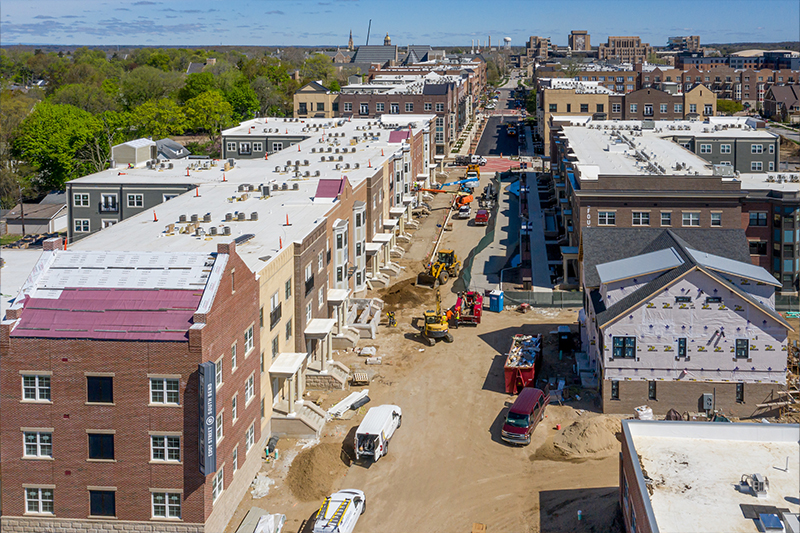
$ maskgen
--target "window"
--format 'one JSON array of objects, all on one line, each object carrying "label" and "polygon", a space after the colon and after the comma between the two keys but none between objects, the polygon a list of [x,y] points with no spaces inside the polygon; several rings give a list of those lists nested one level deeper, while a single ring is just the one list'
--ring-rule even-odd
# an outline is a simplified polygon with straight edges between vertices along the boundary
[{"label": "window", "polygon": [[661,226],[670,226],[671,224],[671,212],[661,212]]},{"label": "window", "polygon": [[337,267],[336,272],[336,281],[338,282],[342,282],[343,280],[343,267]]},{"label": "window", "polygon": [[324,295],[323,288],[320,288],[318,292],[318,308],[322,308],[324,304]]},{"label": "window", "polygon": [[692,299],[690,296],[676,296],[675,298],[675,302],[678,303],[691,303]]},{"label": "window", "polygon": [[180,453],[180,436],[151,436],[151,459],[154,461],[169,461],[178,462],[181,460]]},{"label": "window", "polygon": [[238,418],[238,395],[234,395],[232,398],[232,407],[231,409],[232,423],[236,422]]},{"label": "window", "polygon": [[763,163],[760,161],[752,161],[751,164],[751,171],[762,171],[763,169]]},{"label": "window", "polygon": [[236,151],[236,143],[234,142],[227,142],[226,145],[226,150],[229,151]]},{"label": "window", "polygon": [[638,104],[634,103],[633,103],[631,104],[630,105],[630,113],[637,113],[638,109]]},{"label": "window", "polygon": [[706,301],[706,304],[722,304],[722,297],[716,296],[714,297],[707,297],[705,301]]},{"label": "window", "polygon": [[612,358],[635,358],[636,354],[636,337],[613,337],[613,347]]},{"label": "window", "polygon": [[768,164],[768,170],[770,171],[774,171],[774,162],[772,161],[771,160]]},{"label": "window", "polygon": [[246,451],[249,451],[255,443],[255,425],[254,423],[249,426],[246,432]]},{"label": "window", "polygon": [[742,382],[738,382],[740,383],[736,383],[735,396],[736,402],[739,403],[744,403],[744,383]]},{"label": "window", "polygon": [[768,144],[768,153],[770,154],[774,154],[775,152],[775,146],[774,144],[770,144],[769,146]]},{"label": "window", "polygon": [[283,142],[273,142],[272,145],[272,151],[275,152],[279,151],[283,149]]},{"label": "window", "polygon": [[682,114],[683,112],[683,104],[676,104],[678,103],[674,104],[674,112],[677,114]]},{"label": "window", "polygon": [[723,154],[730,154],[731,152],[731,145],[729,144],[721,144],[720,147],[720,153]]},{"label": "window", "polygon": [[225,413],[220,413],[216,418],[216,440],[218,444],[224,438],[223,429],[223,414]]},{"label": "window", "polygon": [[444,112],[444,103],[436,103],[435,106],[435,111],[440,113],[443,112]]},{"label": "window", "polygon": [[233,469],[234,475],[238,470],[238,444],[233,450],[232,455]]},{"label": "window", "polygon": [[689,112],[692,113],[697,113],[697,105],[695,104],[690,104],[689,108],[690,106]]},{"label": "window", "polygon": [[277,336],[272,339],[271,344],[271,351],[273,361],[278,355],[279,353],[279,337]]},{"label": "window", "polygon": [[598,214],[598,224],[602,226],[615,225],[615,217],[616,213],[612,211],[605,212],[601,210]]},{"label": "window", "polygon": [[250,326],[244,333],[245,342],[244,346],[245,348],[245,356],[249,355],[249,352],[253,350],[254,346],[254,327]]},{"label": "window", "polygon": [[151,494],[152,502],[152,516],[155,518],[168,518],[181,519],[181,493],[152,492]]},{"label": "window", "polygon": [[74,219],[74,231],[77,233],[86,233],[90,232],[90,219]]},{"label": "window", "polygon": [[379,103],[376,103],[376,112],[378,112],[383,113],[385,110],[385,104],[381,102],[377,102]]},{"label": "window", "polygon": [[604,112],[604,104],[596,104],[596,111],[597,113],[601,113]]},{"label": "window", "polygon": [[751,153],[754,154],[759,154],[763,153],[763,145],[759,144],[751,144]]},{"label": "window", "polygon": [[286,323],[285,330],[285,337],[286,341],[289,341],[292,337],[292,320],[288,319]]},{"label": "window", "polygon": [[363,115],[367,115],[369,112],[369,107],[367,103],[361,103],[359,107],[359,114]]},{"label": "window", "polygon": [[580,104],[580,112],[583,113],[588,113],[589,111],[589,105],[587,104]]},{"label": "window", "polygon": [[614,400],[619,400],[619,381],[615,380],[611,380],[611,399]]},{"label": "window", "polygon": [[26,512],[28,513],[45,514],[54,514],[54,493],[53,489],[47,488],[25,488]]},{"label": "window", "polygon": [[405,112],[408,113],[412,113],[413,111],[413,103],[409,102],[405,103]]},{"label": "window", "polygon": [[217,390],[223,383],[222,358],[221,358],[215,362],[215,383]]},{"label": "window", "polygon": [[298,105],[298,113],[301,114],[307,114],[307,103],[305,102],[299,102]]},{"label": "window", "polygon": [[326,109],[325,108],[324,102],[318,102],[316,105],[316,110],[322,112]]},{"label": "window", "polygon": [[260,328],[263,328],[264,326],[264,308],[262,305],[259,310],[259,320]]},{"label": "window", "polygon": [[288,299],[287,300],[291,297],[292,293],[292,282],[291,278],[285,281],[285,299]]},{"label": "window", "polygon": [[682,226],[700,226],[699,213],[697,212],[682,212]]},{"label": "window", "polygon": [[712,153],[712,145],[710,144],[701,144],[700,147],[700,153],[703,154],[708,154]]},{"label": "window", "polygon": [[89,194],[82,194],[84,193],[79,194],[77,193],[73,195],[73,205],[76,207],[89,207]]},{"label": "window", "polygon": [[265,352],[263,349],[260,354],[260,371],[262,375],[265,371]]},{"label": "window", "polygon": [[657,382],[655,381],[649,381],[648,384],[648,399],[653,401],[657,400]]},{"label": "window", "polygon": [[313,317],[312,308],[312,303],[308,302],[306,306],[306,323],[310,322],[311,321]]},{"label": "window", "polygon": [[569,113],[571,112],[571,105],[572,104],[568,103],[566,105],[566,112]]},{"label": "window", "polygon": [[254,142],[252,146],[253,146],[253,151],[256,152],[263,152],[263,143],[259,142]]},{"label": "window", "polygon": [[612,113],[621,113],[621,104],[617,103],[612,103],[611,105]]},{"label": "window", "polygon": [[645,104],[644,107],[644,116],[653,116],[653,105],[651,104]]},{"label": "window", "polygon": [[113,377],[107,377],[87,376],[87,402],[92,403],[113,403]]},{"label": "window", "polygon": [[246,382],[245,391],[245,397],[246,405],[251,401],[254,395],[254,376],[252,373],[248,378]]},{"label": "window", "polygon": [[632,217],[632,225],[637,226],[648,226],[650,223],[650,212],[633,212]]},{"label": "window", "polygon": [[399,114],[399,103],[391,103],[390,106],[390,113],[393,114]]},{"label": "window", "polygon": [[749,250],[751,255],[767,255],[767,247],[768,243],[765,241],[749,241]]},{"label": "window", "polygon": [[212,480],[212,501],[215,502],[219,497],[222,493],[224,489],[224,467],[221,467],[215,475]]},{"label": "window", "polygon": [[709,116],[713,115],[713,105],[709,104],[704,104],[704,114],[705,116]]},{"label": "window", "polygon": [[143,194],[129,194],[127,197],[127,207],[132,208],[143,207]]},{"label": "window", "polygon": [[721,226],[721,217],[722,213],[713,213],[713,212],[709,215],[711,216],[710,220],[712,228],[713,227],[717,227]]},{"label": "window", "polygon": [[425,102],[427,103],[424,103],[424,111],[431,111],[432,109],[432,105],[433,104]]},{"label": "window", "polygon": [[352,103],[350,102],[344,102],[343,107],[343,111],[346,112],[352,112]]},{"label": "window", "polygon": [[749,358],[749,339],[735,339],[735,354],[736,358],[741,358],[745,359]]},{"label": "window", "polygon": [[232,372],[236,370],[237,366],[237,343],[234,343],[231,347],[231,362]]},{"label": "window", "polygon": [[678,345],[677,356],[680,357],[686,357],[687,355],[687,339],[685,338],[679,338],[678,341]]},{"label": "window", "polygon": [[52,433],[46,432],[24,432],[24,457],[45,457],[52,458]]},{"label": "window", "polygon": [[247,142],[243,142],[239,143],[239,154],[242,155],[250,155],[251,153],[251,143]]},{"label": "window", "polygon": [[114,434],[109,434],[105,433],[95,434],[88,434],[89,452],[88,459],[113,460],[114,458]]},{"label": "window", "polygon": [[668,105],[663,103],[661,105],[660,103],[659,109],[661,114],[666,114],[668,111]]},{"label": "window", "polygon": [[25,375],[22,377],[23,385],[23,400],[44,401],[51,401],[50,376],[42,375]]},{"label": "window", "polygon": [[749,226],[767,226],[767,212],[749,212]]}]

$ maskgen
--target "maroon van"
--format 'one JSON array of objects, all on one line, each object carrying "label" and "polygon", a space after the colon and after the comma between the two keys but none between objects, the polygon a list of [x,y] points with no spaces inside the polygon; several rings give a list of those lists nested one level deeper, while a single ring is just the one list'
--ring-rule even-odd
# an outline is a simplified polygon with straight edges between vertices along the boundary
[{"label": "maroon van", "polygon": [[531,435],[540,421],[544,419],[545,408],[549,404],[550,398],[549,394],[537,388],[527,387],[522,389],[518,397],[509,409],[501,434],[501,438],[508,443],[526,445],[531,442]]}]

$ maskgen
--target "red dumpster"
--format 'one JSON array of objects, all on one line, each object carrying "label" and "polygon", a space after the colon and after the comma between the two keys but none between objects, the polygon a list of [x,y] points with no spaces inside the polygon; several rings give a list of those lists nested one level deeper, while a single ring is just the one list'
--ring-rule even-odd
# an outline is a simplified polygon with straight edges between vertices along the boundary
[{"label": "red dumpster", "polygon": [[523,388],[527,386],[533,386],[536,375],[541,370],[542,358],[542,335],[531,336],[518,334],[514,336],[504,365],[505,393],[516,394]]}]

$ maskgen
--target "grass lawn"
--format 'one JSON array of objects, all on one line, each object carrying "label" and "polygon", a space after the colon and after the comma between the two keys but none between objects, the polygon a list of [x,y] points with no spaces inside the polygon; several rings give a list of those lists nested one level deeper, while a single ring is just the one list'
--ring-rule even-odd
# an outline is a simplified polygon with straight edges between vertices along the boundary
[{"label": "grass lawn", "polygon": [[10,234],[6,235],[0,236],[0,245],[5,245],[13,243],[22,238],[22,236],[20,235],[13,235]]}]

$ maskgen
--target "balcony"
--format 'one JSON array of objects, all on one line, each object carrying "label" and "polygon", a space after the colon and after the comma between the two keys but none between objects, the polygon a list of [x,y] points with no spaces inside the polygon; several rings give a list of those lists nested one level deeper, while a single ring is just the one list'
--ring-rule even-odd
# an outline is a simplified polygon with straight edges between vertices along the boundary
[{"label": "balcony", "polygon": [[118,212],[118,204],[116,203],[100,203],[99,206],[99,212],[104,213],[114,213]]},{"label": "balcony", "polygon": [[270,330],[274,329],[276,325],[280,322],[282,309],[282,305],[279,303],[270,313]]},{"label": "balcony", "polygon": [[314,277],[312,273],[311,277],[305,280],[305,296],[307,296],[310,294],[314,287]]}]

